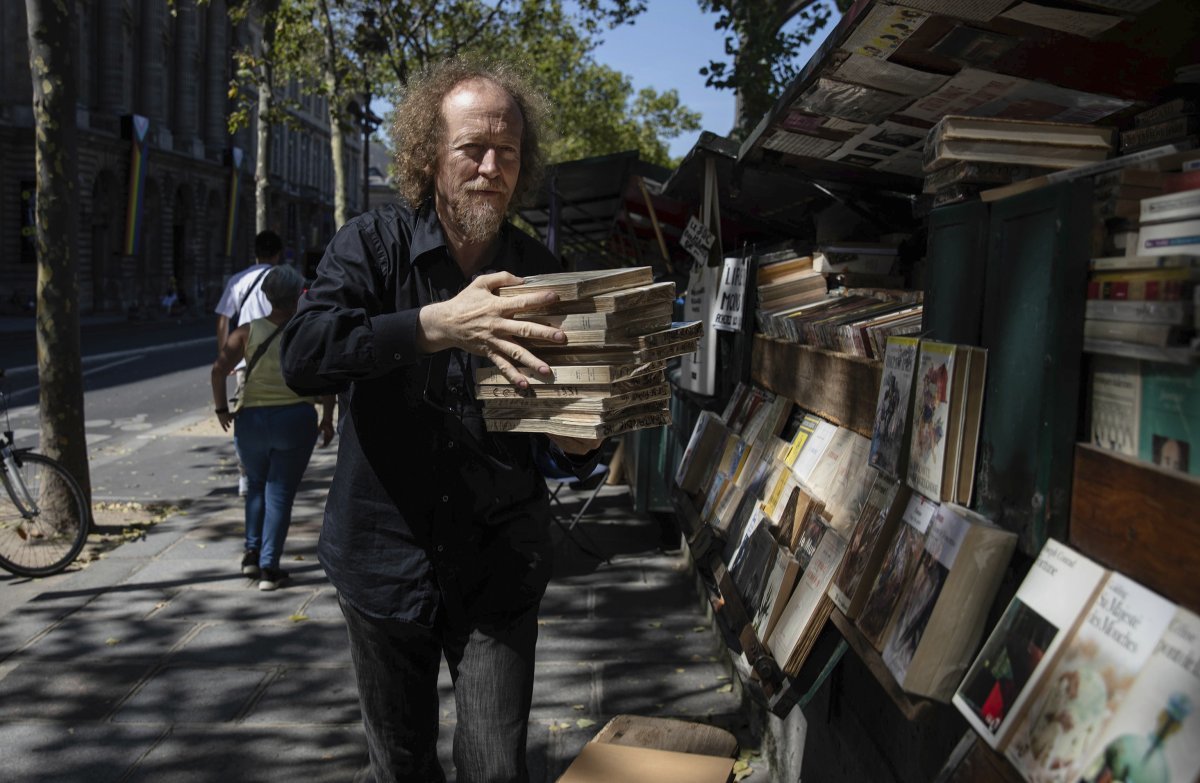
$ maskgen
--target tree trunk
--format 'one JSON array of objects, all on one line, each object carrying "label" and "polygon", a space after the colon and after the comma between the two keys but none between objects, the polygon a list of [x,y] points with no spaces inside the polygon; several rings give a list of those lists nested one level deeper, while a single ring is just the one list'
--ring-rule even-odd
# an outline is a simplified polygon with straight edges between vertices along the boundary
[{"label": "tree trunk", "polygon": [[[36,164],[37,315],[35,328],[39,379],[40,451],[61,462],[78,481],[89,500],[91,496],[84,423],[84,404],[80,349],[78,289],[77,223],[79,214],[75,68],[75,15],[62,0],[25,0],[36,131]],[[49,502],[70,508],[70,500],[65,487],[51,484]]]},{"label": "tree trunk", "polygon": [[343,98],[340,93],[337,69],[337,52],[334,31],[327,0],[320,0],[319,4],[324,37],[324,56],[322,60],[323,79],[328,95],[328,116],[330,132],[335,212],[334,217],[334,231],[338,229],[349,220],[347,201],[347,174],[344,158],[344,136],[341,130],[341,121],[339,107]]},{"label": "tree trunk", "polygon": [[260,66],[260,74],[265,74],[258,82],[258,106],[255,125],[256,139],[255,171],[254,175],[255,187],[255,230],[256,234],[269,228],[268,208],[269,204],[270,182],[269,162],[272,139],[270,118],[273,94],[271,67],[265,64]]},{"label": "tree trunk", "polygon": [[272,116],[274,77],[274,69],[272,60],[276,29],[276,14],[281,0],[266,0],[262,3],[261,30],[255,54],[258,61],[256,71],[257,76],[258,106],[255,123],[256,137],[255,172],[255,234],[269,229],[270,153],[272,141]]}]

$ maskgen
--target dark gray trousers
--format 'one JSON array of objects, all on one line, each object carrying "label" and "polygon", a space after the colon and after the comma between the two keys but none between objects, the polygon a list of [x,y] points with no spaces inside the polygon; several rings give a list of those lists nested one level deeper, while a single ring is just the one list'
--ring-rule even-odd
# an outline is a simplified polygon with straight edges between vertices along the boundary
[{"label": "dark gray trousers", "polygon": [[439,625],[431,629],[417,624],[367,617],[338,597],[346,622],[370,759],[370,774],[362,779],[376,783],[443,783],[446,779],[437,757],[439,702],[437,683],[441,659],[445,655],[453,683],[456,709],[453,754],[457,783],[528,783],[526,759],[527,724],[532,698],[535,648],[538,633],[536,605],[497,625],[478,625],[451,634]]}]

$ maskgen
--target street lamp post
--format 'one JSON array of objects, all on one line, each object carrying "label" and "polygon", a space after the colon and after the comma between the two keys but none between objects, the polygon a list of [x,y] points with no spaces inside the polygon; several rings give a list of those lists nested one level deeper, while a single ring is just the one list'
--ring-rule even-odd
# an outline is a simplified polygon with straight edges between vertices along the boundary
[{"label": "street lamp post", "polygon": [[363,145],[363,179],[362,186],[363,200],[361,210],[363,213],[369,209],[370,187],[370,142],[372,134],[384,121],[370,110],[371,93],[367,90],[362,97],[362,103],[351,105],[351,110],[358,122],[362,133]]}]

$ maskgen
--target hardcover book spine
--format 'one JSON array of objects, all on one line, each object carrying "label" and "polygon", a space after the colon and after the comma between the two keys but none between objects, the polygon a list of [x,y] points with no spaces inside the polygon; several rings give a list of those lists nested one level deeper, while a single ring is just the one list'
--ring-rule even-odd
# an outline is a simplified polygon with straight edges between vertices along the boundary
[{"label": "hardcover book spine", "polygon": [[1200,216],[1200,190],[1189,190],[1142,199],[1140,213],[1140,220],[1144,223],[1171,220],[1179,220]]},{"label": "hardcover book spine", "polygon": [[1181,115],[1200,112],[1200,102],[1194,99],[1186,98],[1177,98],[1149,108],[1135,115],[1132,120],[1136,129],[1157,124],[1174,118]]},{"label": "hardcover book spine", "polygon": [[1089,319],[1142,322],[1183,326],[1190,324],[1193,315],[1191,302],[1182,301],[1128,300],[1124,301],[1116,300],[1090,299],[1086,304],[1085,316]]},{"label": "hardcover book spine", "polygon": [[1200,124],[1198,115],[1183,115],[1165,121],[1124,131],[1120,135],[1120,143],[1122,151],[1145,147],[1155,144],[1173,141],[1196,132]]}]

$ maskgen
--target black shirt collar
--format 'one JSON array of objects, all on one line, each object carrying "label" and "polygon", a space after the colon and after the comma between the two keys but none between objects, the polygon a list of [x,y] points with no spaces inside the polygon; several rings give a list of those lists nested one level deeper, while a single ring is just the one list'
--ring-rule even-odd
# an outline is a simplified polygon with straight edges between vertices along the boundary
[{"label": "black shirt collar", "polygon": [[[437,259],[451,260],[444,232],[430,198],[415,210],[415,218],[409,250],[410,263],[414,265],[432,263]],[[513,252],[514,230],[507,219],[500,227],[496,256],[480,270],[479,275],[499,271],[512,271],[517,254]]]}]

